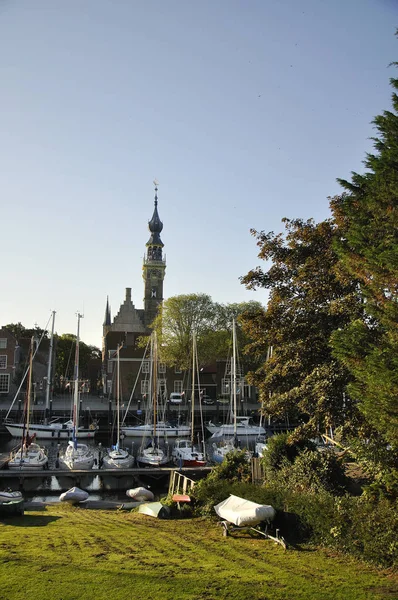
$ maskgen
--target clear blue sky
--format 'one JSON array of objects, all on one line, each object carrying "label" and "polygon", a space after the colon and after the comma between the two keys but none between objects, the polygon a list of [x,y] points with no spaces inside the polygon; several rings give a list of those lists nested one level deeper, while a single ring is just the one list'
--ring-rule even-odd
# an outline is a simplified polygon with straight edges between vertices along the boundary
[{"label": "clear blue sky", "polygon": [[372,117],[390,107],[389,77],[397,75],[387,65],[398,58],[398,44],[394,35],[398,22],[398,2],[389,0],[0,0],[0,103],[1,259],[0,325],[20,321],[27,327],[46,324],[51,310],[57,310],[56,329],[58,333],[76,332],[76,310],[84,311],[81,332],[83,341],[100,346],[106,298],[109,294],[113,315],[123,301],[126,287],[131,287],[136,308],[143,307],[142,259],[149,236],[147,225],[153,210],[153,178],[159,181],[159,206],[167,264],[164,297],[202,291],[221,303],[266,299],[265,291],[247,292],[238,279],[260,263],[250,229],[281,231],[281,217],[325,219],[329,214],[327,197],[340,192],[336,177],[349,178],[351,170],[361,170],[365,152],[371,147]]}]

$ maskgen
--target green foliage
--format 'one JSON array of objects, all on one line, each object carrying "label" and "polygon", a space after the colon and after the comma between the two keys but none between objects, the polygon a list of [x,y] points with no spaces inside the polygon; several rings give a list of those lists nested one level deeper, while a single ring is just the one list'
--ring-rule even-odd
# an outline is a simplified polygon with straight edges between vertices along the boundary
[{"label": "green foliage", "polygon": [[314,434],[319,428],[334,427],[356,416],[356,406],[348,399],[344,403],[344,393],[349,377],[348,370],[332,357],[329,341],[332,332],[348,323],[353,315],[358,314],[359,301],[355,298],[356,282],[352,280],[342,281],[337,277],[336,266],[338,259],[333,242],[338,232],[331,220],[315,224],[312,220],[306,221],[284,219],[286,235],[253,231],[260,249],[259,258],[270,262],[269,269],[263,270],[259,267],[241,279],[248,289],[266,288],[270,293],[269,300],[266,310],[259,310],[242,316],[241,321],[245,331],[252,341],[245,350],[248,354],[254,355],[262,364],[248,375],[249,383],[258,386],[264,412],[268,415],[301,423],[301,428],[304,432]]},{"label": "green foliage", "polygon": [[[55,374],[56,378],[63,377],[67,379],[72,379],[74,371],[75,350],[76,344],[76,335],[72,334],[64,334],[56,337],[56,353]],[[80,340],[79,345],[79,371],[80,377],[84,378],[88,377],[88,369],[89,361],[93,359],[100,358],[101,354],[100,350],[94,346],[86,344]]]},{"label": "green foliage", "polygon": [[247,484],[251,478],[251,467],[247,460],[246,453],[240,450],[236,450],[229,453],[221,464],[215,467],[206,478],[201,480],[196,484],[192,494],[195,500],[197,514],[214,516],[214,505],[227,498],[233,491],[235,484]]},{"label": "green foliage", "polygon": [[398,262],[398,206],[397,202],[398,192],[398,79],[391,78],[393,111],[385,111],[373,120],[378,136],[374,138],[375,154],[368,154],[365,161],[366,172],[362,174],[353,173],[351,182],[339,180],[347,192],[331,200],[332,214],[341,234],[334,241],[340,259],[339,270],[343,277],[350,277],[358,281],[358,294],[362,301],[362,310],[360,315],[331,337],[335,356],[349,369],[353,377],[349,390],[351,397],[358,400],[360,408],[368,421],[391,443],[398,444],[398,288],[397,284]]},{"label": "green foliage", "polygon": [[[191,368],[192,337],[194,332],[196,336],[198,358],[201,366],[208,364],[216,360],[227,360],[231,342],[231,332],[232,318],[240,315],[245,311],[249,312],[262,305],[253,302],[225,305],[216,304],[207,294],[190,294],[171,297],[164,301],[160,311],[152,325],[157,333],[159,342],[159,351],[162,362],[170,366],[176,366],[186,371]],[[242,343],[248,341],[242,332],[237,331]],[[141,346],[146,342],[142,339]]]},{"label": "green foliage", "polygon": [[13,334],[18,341],[22,338],[31,338],[32,336],[38,339],[40,339],[42,336],[46,338],[48,337],[48,332],[42,329],[36,325],[34,328],[26,328],[19,322],[15,324],[13,323],[5,325],[4,327]]},{"label": "green foliage", "polygon": [[293,436],[289,433],[282,433],[271,437],[270,437],[267,443],[267,450],[262,459],[267,474],[270,475],[285,466],[294,462],[299,453],[305,449],[315,450],[315,444],[306,438],[295,440]]},{"label": "green foliage", "polygon": [[278,481],[281,485],[294,491],[307,491],[315,493],[319,493],[326,490],[336,495],[343,494],[347,488],[348,482],[341,460],[336,455],[333,451],[326,451],[322,452],[305,449],[295,458],[293,463],[284,465],[280,470],[274,473],[269,479],[272,481]]}]

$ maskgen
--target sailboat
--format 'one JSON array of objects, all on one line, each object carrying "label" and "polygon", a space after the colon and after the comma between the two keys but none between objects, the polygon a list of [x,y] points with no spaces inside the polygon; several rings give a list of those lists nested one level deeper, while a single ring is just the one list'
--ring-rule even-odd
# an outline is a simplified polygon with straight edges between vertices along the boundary
[{"label": "sailboat", "polygon": [[[239,448],[239,435],[243,435],[239,429],[239,423],[237,416],[237,402],[236,369],[237,355],[236,332],[235,319],[233,319],[232,336],[232,366],[231,379],[232,395],[231,400],[232,402],[231,411],[234,423],[222,425],[216,429],[210,439],[219,440],[219,443],[212,442],[212,450],[213,448],[212,458],[214,462],[219,463],[223,462],[227,454]],[[264,428],[255,428],[257,430],[262,429]],[[206,429],[210,430],[208,425]],[[256,430],[256,435],[259,433]]]},{"label": "sailboat", "polygon": [[[189,437],[191,429],[189,425],[180,423],[174,424],[164,420],[164,416],[162,414],[159,419],[159,411],[157,411],[157,415],[156,428],[155,427],[153,419],[151,418],[141,425],[131,425],[133,426],[124,425],[128,412],[130,404],[130,400],[122,421],[121,430],[122,434],[128,437],[146,438],[153,437],[156,429],[156,436],[159,438],[166,438]],[[150,364],[153,364],[152,356],[153,342],[153,333],[145,353],[142,362],[148,360],[148,355],[147,350],[150,345]],[[135,389],[134,387],[131,394],[131,398],[133,396]],[[152,400],[150,392],[148,395],[151,403]]]},{"label": "sailboat", "polygon": [[123,346],[123,343],[117,346],[117,380],[116,401],[117,399],[116,414],[117,422],[116,426],[117,432],[117,438],[116,445],[111,449],[109,449],[107,455],[104,456],[103,461],[103,467],[109,469],[131,468],[134,463],[134,457],[127,450],[120,447],[120,350]]},{"label": "sailboat", "polygon": [[257,426],[252,423],[249,416],[241,416],[237,415],[237,353],[236,328],[235,319],[233,319],[233,353],[231,367],[231,416],[232,418],[230,423],[225,423],[221,425],[217,425],[209,421],[206,425],[207,430],[212,434],[211,439],[218,439],[227,436],[232,436],[239,439],[243,438],[264,436],[266,432],[264,428],[261,424]]},{"label": "sailboat", "polygon": [[[47,375],[46,398],[45,415],[44,423],[30,423],[30,431],[32,435],[35,435],[36,439],[55,439],[59,440],[72,438],[73,424],[72,420],[62,422],[57,418],[49,422],[50,408],[50,399],[52,375],[53,342],[54,337],[55,311],[52,311],[52,323],[48,363]],[[13,402],[7,415],[4,424],[9,433],[14,437],[23,437],[24,423],[14,423],[9,420],[8,416],[13,406]],[[92,423],[89,428],[78,427],[77,437],[87,439],[94,438],[95,434],[98,429],[97,423]]]},{"label": "sailboat", "polygon": [[45,450],[36,443],[33,442],[35,435],[30,435],[29,422],[32,387],[33,357],[34,353],[34,339],[32,336],[31,340],[30,351],[29,370],[24,411],[24,426],[21,445],[17,452],[11,454],[8,463],[8,468],[12,470],[40,470],[46,468],[48,462],[48,458]]},{"label": "sailboat", "polygon": [[[198,371],[197,366],[197,357],[196,338],[194,333],[193,336],[192,361],[192,384],[191,407],[191,439],[176,439],[172,453],[172,457],[176,465],[180,467],[202,467],[206,465],[205,453],[200,451],[198,447],[195,445],[194,432],[195,383],[195,375]],[[201,396],[200,389],[199,391],[199,399]]]},{"label": "sailboat", "polygon": [[71,470],[92,469],[95,459],[92,450],[85,444],[77,443],[77,436],[79,420],[79,348],[80,320],[83,316],[77,313],[77,319],[78,317],[75,355],[74,395],[73,412],[73,420],[72,439],[69,443],[63,455],[59,459],[60,467]]},{"label": "sailboat", "polygon": [[153,332],[151,338],[150,382],[149,383],[149,390],[151,402],[151,406],[147,413],[152,418],[153,424],[152,434],[149,438],[143,437],[141,447],[138,452],[137,457],[137,465],[143,467],[158,467],[167,465],[169,462],[169,457],[167,452],[159,445],[160,437],[157,432],[158,392],[158,388],[157,369],[158,365],[157,346],[157,339],[156,332]]}]

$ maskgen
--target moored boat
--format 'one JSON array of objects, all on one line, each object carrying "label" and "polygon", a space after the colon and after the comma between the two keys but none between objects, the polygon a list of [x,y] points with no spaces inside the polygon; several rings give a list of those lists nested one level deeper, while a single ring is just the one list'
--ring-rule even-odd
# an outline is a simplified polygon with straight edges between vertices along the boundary
[{"label": "moored boat", "polygon": [[134,456],[125,449],[120,446],[121,439],[120,430],[120,351],[123,345],[119,343],[116,351],[117,355],[117,390],[116,397],[117,401],[116,412],[116,435],[116,443],[114,447],[108,450],[107,454],[103,458],[103,467],[109,469],[122,469],[131,468],[134,464],[135,461]]},{"label": "moored boat", "polygon": [[58,499],[62,502],[67,502],[73,504],[83,502],[87,500],[89,496],[88,492],[77,487],[73,487],[68,490],[60,495]]},{"label": "moored boat", "polygon": [[191,440],[183,439],[176,439],[174,447],[172,453],[172,457],[175,464],[180,467],[182,466],[187,467],[201,467],[206,466],[207,462],[202,452],[200,452],[196,445],[192,444]]},{"label": "moored boat", "polygon": [[11,470],[41,470],[47,467],[48,461],[48,457],[44,448],[35,443],[28,444],[24,443],[17,451],[11,454],[8,463],[8,468]]},{"label": "moored boat", "polygon": [[77,312],[78,321],[77,326],[76,346],[75,351],[75,369],[74,384],[73,423],[72,438],[64,452],[59,458],[59,467],[71,470],[85,470],[90,469],[94,466],[95,458],[92,449],[85,444],[77,443],[77,435],[79,419],[79,347],[80,319],[83,317]]},{"label": "moored boat", "polygon": [[29,426],[30,422],[30,411],[32,388],[33,366],[34,344],[34,339],[32,336],[30,347],[30,355],[28,371],[28,377],[25,400],[23,426],[23,431],[21,445],[16,452],[11,452],[8,462],[8,468],[12,470],[41,470],[47,467],[48,459],[45,449],[40,447],[37,443],[34,443],[35,436],[31,435]]}]

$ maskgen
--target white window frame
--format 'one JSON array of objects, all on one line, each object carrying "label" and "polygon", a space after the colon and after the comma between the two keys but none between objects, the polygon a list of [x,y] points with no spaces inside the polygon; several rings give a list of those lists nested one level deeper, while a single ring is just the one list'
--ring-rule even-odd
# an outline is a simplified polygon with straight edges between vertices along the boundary
[{"label": "white window frame", "polygon": [[107,367],[107,373],[109,374],[113,372],[113,362],[112,360],[108,360]]},{"label": "white window frame", "polygon": [[0,338],[0,349],[6,349],[7,347],[7,338]]},{"label": "white window frame", "polygon": [[142,363],[142,373],[150,374],[150,361],[148,360],[144,360]]},{"label": "white window frame", "polygon": [[159,366],[159,373],[163,374],[166,373],[166,365],[164,363],[160,363]]},{"label": "white window frame", "polygon": [[223,377],[221,383],[221,394],[224,395],[230,395],[231,379],[227,377]]},{"label": "white window frame", "polygon": [[145,380],[141,380],[141,394],[142,396],[150,394],[149,393],[149,380],[147,379],[143,379]]},{"label": "white window frame", "polygon": [[6,369],[7,367],[7,355],[0,355],[0,369]]},{"label": "white window frame", "polygon": [[112,380],[107,380],[107,392],[109,395],[112,391]]},{"label": "white window frame", "polygon": [[1,373],[0,376],[0,393],[7,393],[7,395],[9,391],[10,379],[10,374],[6,373]]},{"label": "white window frame", "polygon": [[180,393],[180,395],[183,391],[183,380],[175,380],[174,383],[174,393]]},{"label": "white window frame", "polygon": [[179,367],[175,367],[174,373],[177,374],[182,374],[182,369]]}]

